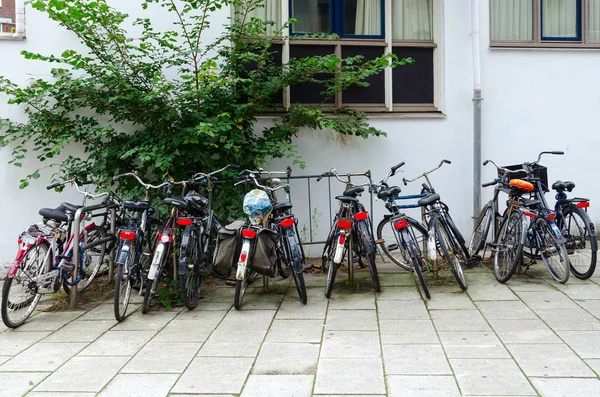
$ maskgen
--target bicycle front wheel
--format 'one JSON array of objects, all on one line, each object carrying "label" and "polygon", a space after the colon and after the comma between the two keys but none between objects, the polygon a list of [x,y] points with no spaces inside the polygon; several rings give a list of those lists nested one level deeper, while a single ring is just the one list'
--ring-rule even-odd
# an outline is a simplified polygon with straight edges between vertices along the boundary
[{"label": "bicycle front wheel", "polygon": [[481,250],[484,249],[487,237],[491,224],[493,217],[493,209],[488,202],[483,208],[478,218],[472,235],[470,241],[468,249],[470,255],[474,256],[478,255]]},{"label": "bicycle front wheel", "polygon": [[564,237],[567,239],[566,246],[569,255],[570,269],[575,276],[580,279],[587,279],[592,276],[595,270],[597,258],[597,239],[594,226],[587,213],[583,210],[573,205],[565,208],[564,217],[562,221],[562,229]]},{"label": "bicycle front wheel", "polygon": [[560,243],[556,241],[558,228],[554,231],[550,222],[552,222],[542,218],[537,218],[535,226],[541,243],[540,252],[542,258],[551,276],[558,282],[562,284],[566,283],[570,275],[569,266],[569,257],[564,243]]},{"label": "bicycle front wheel", "polygon": [[[194,225],[189,225],[184,231],[182,239],[182,244],[180,250],[180,258],[179,287],[182,300],[185,306],[190,310],[194,309],[198,303],[200,296],[202,281],[202,276],[199,269],[202,256],[202,246],[200,232]],[[185,268],[185,273],[181,273],[181,268]]]},{"label": "bicycle front wheel", "polygon": [[[413,241],[405,241],[404,244],[407,244],[406,251],[410,253],[412,250],[411,260],[412,266],[412,270],[416,275],[418,279],[424,294],[428,300],[431,298],[431,295],[426,281],[423,272],[424,264],[419,249],[415,246]],[[406,238],[410,237],[405,235],[405,239]]]},{"label": "bicycle front wheel", "polygon": [[333,242],[329,247],[327,254],[328,273],[325,294],[326,298],[330,298],[335,282],[337,271],[339,266],[332,260],[335,254],[335,250],[336,248]]},{"label": "bicycle front wheel", "polygon": [[[395,264],[408,271],[412,271],[412,261],[410,256],[404,247],[397,239],[397,235],[393,225],[390,221],[390,217],[382,220],[377,227],[377,240],[384,254]],[[407,217],[409,232],[411,235],[417,246],[423,247],[424,242],[427,241],[427,230],[417,221],[411,218]]]},{"label": "bicycle front wheel", "polygon": [[380,282],[375,262],[376,250],[370,226],[368,220],[356,221],[356,233],[360,256],[364,256],[367,260],[370,273],[376,292],[380,292],[381,290]]},{"label": "bicycle front wheel", "polygon": [[513,211],[510,215],[510,217],[505,219],[500,227],[500,231],[494,244],[494,273],[497,280],[502,283],[507,282],[512,276],[522,261],[523,251],[523,221],[521,213],[517,211]]},{"label": "bicycle front wheel", "polygon": [[[85,240],[83,243],[83,262],[79,267],[79,276],[81,279],[77,284],[78,292],[84,292],[89,288],[93,281],[99,274],[102,268],[106,267],[107,263],[105,262],[108,243],[95,244],[106,237],[106,233],[105,229],[97,225],[85,233]],[[63,288],[68,295],[71,291],[71,287],[67,284],[67,280],[63,280]]]},{"label": "bicycle front wheel", "polygon": [[115,318],[118,322],[123,321],[126,317],[127,310],[131,295],[132,286],[131,279],[131,269],[132,255],[129,254],[125,263],[118,265],[115,281],[114,312]]},{"label": "bicycle front wheel", "polygon": [[442,255],[448,264],[450,270],[460,287],[463,291],[467,289],[467,282],[463,272],[462,265],[461,263],[466,263],[467,259],[464,257],[464,253],[460,247],[458,241],[455,240],[453,235],[445,223],[438,220],[434,226],[439,243]]}]

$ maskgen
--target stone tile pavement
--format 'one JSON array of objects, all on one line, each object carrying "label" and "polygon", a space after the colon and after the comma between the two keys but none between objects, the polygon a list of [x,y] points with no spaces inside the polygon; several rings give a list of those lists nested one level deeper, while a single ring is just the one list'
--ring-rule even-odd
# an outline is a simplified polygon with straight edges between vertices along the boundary
[{"label": "stone tile pavement", "polygon": [[342,275],[330,300],[324,298],[324,274],[306,274],[309,298],[307,306],[300,305],[290,280],[275,281],[267,294],[259,287],[248,290],[243,311],[232,309],[234,289],[226,286],[206,288],[197,310],[154,311],[142,316],[137,305],[132,305],[131,315],[120,325],[113,320],[111,302],[104,302],[90,310],[38,313],[24,326],[14,331],[0,326],[0,396],[182,396],[300,397],[417,396],[600,396],[600,276],[584,282],[573,278],[564,286],[549,280],[543,268],[526,275],[517,275],[505,285],[498,284],[488,269],[480,268],[467,271],[469,290],[463,294],[445,274],[437,280],[429,279],[433,299],[424,301],[412,275],[384,263],[380,266],[382,293],[373,294],[367,272],[357,271],[355,285],[346,284]]}]

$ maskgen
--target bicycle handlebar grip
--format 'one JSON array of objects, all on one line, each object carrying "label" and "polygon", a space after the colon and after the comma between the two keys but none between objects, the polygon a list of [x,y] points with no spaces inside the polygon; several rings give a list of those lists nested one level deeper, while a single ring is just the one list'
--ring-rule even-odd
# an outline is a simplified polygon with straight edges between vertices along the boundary
[{"label": "bicycle handlebar grip", "polygon": [[490,182],[482,184],[482,187],[486,187],[494,185],[498,182],[497,181],[494,181]]},{"label": "bicycle handlebar grip", "polygon": [[112,181],[117,181],[121,178],[127,174],[120,174],[118,175],[117,175],[112,178],[114,180]]},{"label": "bicycle handlebar grip", "polygon": [[79,185],[82,186],[86,185],[93,184],[93,181],[91,181],[87,180],[89,181],[80,182]]},{"label": "bicycle handlebar grip", "polygon": [[286,171],[288,178],[291,176],[292,172],[292,170],[290,166],[288,166],[290,165],[286,166]]},{"label": "bicycle handlebar grip", "polygon": [[551,154],[556,155],[564,155],[564,151],[554,151],[550,152]]},{"label": "bicycle handlebar grip", "polygon": [[329,172],[326,172],[324,173],[320,176],[317,178],[317,182],[318,182],[324,177],[329,175]]},{"label": "bicycle handlebar grip", "polygon": [[408,183],[406,179],[404,177],[403,179],[403,183],[406,187],[407,186],[407,182]]},{"label": "bicycle handlebar grip", "polygon": [[483,166],[486,166],[490,161],[491,160],[486,160],[483,162]]},{"label": "bicycle handlebar grip", "polygon": [[397,169],[401,168],[404,164],[405,166],[405,162],[402,162],[392,167],[391,170],[394,174],[395,173]]},{"label": "bicycle handlebar grip", "polygon": [[442,160],[443,163],[451,164],[451,161],[446,159]]},{"label": "bicycle handlebar grip", "polygon": [[233,169],[240,169],[240,166],[236,164],[230,164],[229,167]]},{"label": "bicycle handlebar grip", "polygon": [[369,169],[366,173],[366,176],[370,178],[371,176],[371,172]]},{"label": "bicycle handlebar grip", "polygon": [[56,182],[56,183],[49,185],[46,187],[48,191],[49,190],[50,190],[57,187],[61,185],[61,183],[60,182]]}]

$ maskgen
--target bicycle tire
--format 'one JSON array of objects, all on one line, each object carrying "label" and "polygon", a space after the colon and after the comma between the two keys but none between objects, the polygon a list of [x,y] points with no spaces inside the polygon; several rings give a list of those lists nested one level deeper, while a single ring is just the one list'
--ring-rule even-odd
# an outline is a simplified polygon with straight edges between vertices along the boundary
[{"label": "bicycle tire", "polygon": [[[41,298],[41,294],[37,293],[34,295],[29,291],[29,286],[24,286],[24,291],[28,293],[23,295],[23,301],[16,303],[14,301],[14,295],[11,296],[11,290],[15,282],[19,282],[21,273],[31,269],[31,275],[40,275],[50,271],[50,266],[45,260],[47,254],[50,249],[49,245],[44,242],[31,246],[27,251],[15,276],[11,278],[7,277],[4,281],[1,295],[2,301],[0,309],[2,319],[4,324],[9,328],[16,328],[25,323],[35,310]],[[28,264],[26,262],[30,253],[38,250],[43,247],[43,256],[38,251],[35,255],[35,264]],[[18,310],[27,308],[17,319],[12,318],[11,314]]]},{"label": "bicycle tire", "polygon": [[[131,281],[131,267],[129,264],[133,255],[129,254],[126,259],[126,263],[118,265],[115,280],[114,309],[115,318],[118,322],[122,322],[126,317],[127,310],[131,295],[132,286]],[[126,266],[128,270],[127,274],[125,274],[125,270]]]},{"label": "bicycle tire", "polygon": [[[509,218],[505,218],[502,223],[497,237],[494,243],[495,247],[494,256],[494,274],[497,280],[501,283],[506,283],[512,276],[522,261],[523,251],[523,229],[522,222],[523,222],[521,213],[517,211],[513,211]],[[514,248],[509,252],[505,247],[507,241],[511,243]],[[505,254],[510,256],[501,255],[501,251]]]},{"label": "bicycle tire", "polygon": [[[597,238],[594,225],[586,212],[575,205],[571,205],[564,209],[564,219],[562,219],[562,226],[563,234],[567,241],[566,245],[568,253],[572,250],[574,253],[569,255],[570,270],[574,276],[582,280],[590,278],[595,271],[597,259]],[[576,218],[580,218],[579,222]]]},{"label": "bicycle tire", "polygon": [[172,256],[171,254],[172,250],[172,243],[161,242],[155,246],[155,251],[152,257],[153,257],[152,262],[154,261],[154,256],[156,256],[158,251],[159,247],[163,246],[162,256],[160,257],[160,261],[157,266],[156,272],[153,279],[146,278],[145,282],[144,293],[144,297],[141,309],[142,314],[146,314],[148,311],[159,281],[166,264]]},{"label": "bicycle tire", "polygon": [[418,251],[414,251],[415,255],[411,256],[412,267],[412,271],[415,273],[423,291],[423,292],[427,299],[431,299],[431,295],[426,281],[422,270],[423,266],[422,257],[418,254]]},{"label": "bicycle tire", "polygon": [[203,253],[198,251],[202,249],[200,230],[194,225],[188,225],[183,232],[182,242],[187,240],[187,244],[182,244],[180,248],[180,267],[185,266],[186,271],[184,274],[178,273],[180,295],[183,303],[188,310],[194,309],[197,305],[200,297],[202,282],[202,277],[199,271],[200,261]]},{"label": "bicycle tire", "polygon": [[464,262],[465,266],[469,267],[469,261],[470,256],[469,251],[465,244],[466,241],[456,226],[452,218],[448,212],[444,212],[444,218],[448,226],[448,230],[452,233],[454,240],[458,246],[461,250],[464,257]]},{"label": "bicycle tire", "polygon": [[[84,260],[84,264],[80,266],[79,271],[83,270],[87,276],[86,268],[88,263],[90,264],[94,263],[92,270],[87,278],[83,278],[81,274],[78,276],[82,278],[77,284],[77,290],[81,293],[86,291],[90,286],[95,278],[100,274],[100,270],[104,264],[104,260],[107,250],[107,243],[86,249],[84,248],[83,254]],[[96,240],[106,238],[106,230],[98,225],[87,231],[87,241],[84,242],[84,246],[92,243]],[[67,280],[63,279],[63,289],[69,296],[71,291],[71,286],[67,285]],[[95,258],[93,259],[89,251],[94,252]]]},{"label": "bicycle tire", "polygon": [[330,298],[335,282],[337,272],[339,265],[335,264],[333,260],[333,257],[335,253],[335,247],[332,243],[329,247],[327,257],[328,255],[328,271],[325,295],[326,298]]},{"label": "bicycle tire", "polygon": [[[283,238],[280,238],[278,242],[278,247],[276,248],[280,250],[280,257],[277,263],[278,270],[280,275],[283,279],[287,279],[291,275],[293,271],[292,261],[290,259],[291,252],[285,253],[286,247],[283,246],[284,242],[283,243]],[[281,227],[277,227],[276,231],[280,236],[284,236],[285,232]]]},{"label": "bicycle tire", "polygon": [[471,237],[468,249],[470,255],[474,256],[478,255],[481,250],[484,249],[487,238],[493,217],[493,209],[488,202],[483,208],[479,215],[474,229]]},{"label": "bicycle tire", "polygon": [[283,236],[287,244],[288,252],[290,258],[292,273],[297,291],[300,299],[303,304],[307,304],[307,293],[303,275],[304,265],[304,260],[300,243],[296,239],[295,231],[290,235],[291,231]]},{"label": "bicycle tire", "polygon": [[369,270],[376,292],[381,292],[381,287],[375,260],[376,251],[375,244],[371,231],[370,224],[366,219],[355,223],[356,224],[355,233],[358,238],[357,244],[359,248],[359,259],[363,256],[367,259]]},{"label": "bicycle tire", "polygon": [[[383,234],[386,229],[386,224],[388,229],[395,235],[395,230],[390,222],[391,217],[383,220],[378,224],[377,231],[377,240],[381,242],[379,244],[384,254],[395,264],[408,271],[412,271],[412,260],[400,242],[396,241],[396,244],[387,245]],[[416,240],[416,244],[420,243],[416,233],[417,231],[421,237],[421,241],[427,241],[427,230],[415,219],[407,217],[412,237]]]},{"label": "bicycle tire", "polygon": [[538,218],[534,221],[536,222],[536,227],[544,245],[540,251],[540,254],[551,276],[559,283],[563,284],[567,282],[570,274],[569,257],[564,243],[560,243],[556,242],[552,228],[549,221],[543,218]]},{"label": "bicycle tire", "polygon": [[[467,282],[462,269],[461,260],[458,258],[464,254],[464,253],[455,239],[453,234],[448,226],[445,222],[440,222],[438,219],[434,225],[438,242],[443,256],[448,263],[449,268],[460,288],[464,291],[466,291],[468,287]],[[467,261],[463,256],[462,261]]]},{"label": "bicycle tire", "polygon": [[235,294],[234,299],[234,306],[236,310],[241,310],[246,289],[247,289],[248,283],[248,268],[246,271],[246,276],[245,274],[244,280],[236,280]]}]

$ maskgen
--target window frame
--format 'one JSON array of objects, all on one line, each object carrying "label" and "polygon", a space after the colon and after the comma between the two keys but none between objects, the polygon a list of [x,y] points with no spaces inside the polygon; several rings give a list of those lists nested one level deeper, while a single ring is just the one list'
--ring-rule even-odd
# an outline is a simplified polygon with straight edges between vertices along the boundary
[{"label": "window frame", "polygon": [[[25,12],[25,7],[24,0],[15,0],[15,27],[16,25],[15,33],[4,33],[0,31],[0,40],[24,40],[26,37],[25,33],[26,27]],[[2,4],[2,0],[0,0],[0,7]]]},{"label": "window frame", "polygon": [[562,49],[600,49],[600,42],[589,42],[588,25],[589,0],[577,0],[578,34],[578,38],[566,38],[542,36],[542,0],[532,0],[533,6],[533,23],[532,27],[533,31],[532,40],[497,40],[493,39],[493,0],[488,0],[489,36],[490,48],[515,48]]}]

